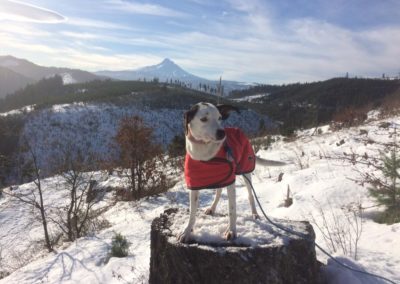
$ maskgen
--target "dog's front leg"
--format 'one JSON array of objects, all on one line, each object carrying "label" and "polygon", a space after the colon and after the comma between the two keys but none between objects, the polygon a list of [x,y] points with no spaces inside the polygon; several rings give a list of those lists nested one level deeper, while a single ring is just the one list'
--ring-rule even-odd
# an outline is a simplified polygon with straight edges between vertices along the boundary
[{"label": "dog's front leg", "polygon": [[251,186],[251,182],[252,178],[251,179],[251,174],[244,174],[243,178],[245,182],[247,190],[248,190],[248,199],[251,207],[252,215],[254,219],[260,219],[256,209],[255,202]]},{"label": "dog's front leg", "polygon": [[189,241],[192,230],[195,223],[197,210],[199,201],[199,191],[195,190],[191,190],[190,193],[190,216],[188,224],[186,228],[178,237],[178,241],[181,242],[185,242],[185,243]]},{"label": "dog's front leg", "polygon": [[218,205],[219,200],[221,196],[222,190],[222,188],[218,188],[217,190],[216,188],[216,192],[212,205],[208,208],[206,209],[205,214],[207,215],[211,215],[215,214],[217,205]]},{"label": "dog's front leg", "polygon": [[227,190],[228,196],[228,203],[229,209],[228,207],[229,217],[229,225],[225,233],[225,239],[230,240],[231,240],[235,239],[237,235],[236,228],[236,222],[237,218],[236,211],[236,193],[235,184],[231,184],[233,185],[228,186]]}]

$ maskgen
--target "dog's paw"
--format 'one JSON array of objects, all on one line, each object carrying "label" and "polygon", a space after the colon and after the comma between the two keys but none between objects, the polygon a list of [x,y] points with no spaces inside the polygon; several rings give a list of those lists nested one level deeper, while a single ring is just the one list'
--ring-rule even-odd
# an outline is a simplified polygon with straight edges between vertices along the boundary
[{"label": "dog's paw", "polygon": [[210,207],[211,208],[208,208],[203,212],[207,215],[214,215],[214,212],[212,208]]},{"label": "dog's paw", "polygon": [[225,233],[224,236],[224,237],[227,241],[231,241],[237,238],[237,236],[236,232],[228,229]]},{"label": "dog's paw", "polygon": [[177,236],[177,238],[178,242],[183,243],[188,243],[190,239],[190,235],[192,230],[190,229],[185,229],[182,233]]},{"label": "dog's paw", "polygon": [[256,213],[254,214],[253,212],[252,217],[254,220],[259,220],[260,218],[260,216]]}]

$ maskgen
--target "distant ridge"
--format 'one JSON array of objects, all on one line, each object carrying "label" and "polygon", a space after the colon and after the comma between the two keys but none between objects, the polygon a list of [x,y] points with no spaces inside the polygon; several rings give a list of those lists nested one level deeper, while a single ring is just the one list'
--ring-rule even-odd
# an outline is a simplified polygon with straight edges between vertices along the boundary
[{"label": "distant ridge", "polygon": [[13,93],[31,83],[37,82],[42,79],[58,75],[62,77],[65,84],[86,82],[100,79],[104,79],[104,78],[89,72],[75,69],[52,67],[46,67],[35,64],[25,59],[21,59],[10,55],[0,56],[0,98]]},{"label": "distant ridge", "polygon": [[[95,74],[109,77],[120,80],[152,80],[156,78],[161,82],[175,83],[175,80],[185,84],[189,87],[195,89],[200,89],[201,86],[206,91],[212,93],[209,89],[214,89],[214,94],[220,81],[217,80],[209,80],[192,74],[186,71],[170,59],[166,58],[158,64],[144,67],[133,70],[109,71],[103,71],[95,72]],[[252,85],[250,84],[240,82],[223,80],[222,83],[225,96],[233,90],[241,90],[246,89]]]},{"label": "distant ridge", "polygon": [[4,97],[5,95],[10,94],[14,92],[22,87],[34,82],[35,80],[31,78],[29,78],[25,76],[7,68],[0,66],[0,98]]}]

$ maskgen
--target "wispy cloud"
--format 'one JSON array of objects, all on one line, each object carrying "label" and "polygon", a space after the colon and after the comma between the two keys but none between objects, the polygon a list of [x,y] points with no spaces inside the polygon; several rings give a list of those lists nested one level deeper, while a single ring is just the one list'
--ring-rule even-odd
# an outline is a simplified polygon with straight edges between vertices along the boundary
[{"label": "wispy cloud", "polygon": [[[39,37],[43,38],[51,36],[51,33],[43,29],[41,29],[34,27],[28,23],[24,22],[17,22],[19,23],[5,21],[0,24],[0,32],[2,32],[10,35],[15,37],[18,36],[19,38],[24,37],[33,39]],[[6,42],[2,42],[2,45],[6,44]]]},{"label": "wispy cloud", "polygon": [[93,39],[97,39],[101,37],[101,36],[96,34],[84,32],[79,32],[65,31],[61,31],[60,33],[61,35],[73,38],[80,39],[89,40]]},{"label": "wispy cloud", "polygon": [[186,14],[160,5],[154,4],[142,3],[135,1],[113,0],[109,0],[105,2],[109,5],[109,8],[118,10],[124,12],[136,14],[150,15],[154,16],[173,17],[185,17],[188,15]]},{"label": "wispy cloud", "polygon": [[66,54],[58,57],[54,58],[58,64],[64,64],[71,67],[75,68],[79,68],[91,71],[102,70],[123,70],[134,69],[140,66],[144,66],[149,65],[162,60],[162,58],[151,54],[104,54],[98,53],[86,52],[75,50],[69,49],[71,50],[65,50]]},{"label": "wispy cloud", "polygon": [[69,17],[65,23],[65,24],[78,27],[85,28],[93,28],[107,30],[107,29],[111,30],[115,29],[120,30],[125,30],[129,31],[130,30],[134,30],[135,29],[128,25],[119,24],[107,21],[104,21],[95,19],[85,18],[73,17]]},{"label": "wispy cloud", "polygon": [[23,2],[7,0],[3,0],[0,4],[0,20],[3,19],[17,21],[31,22],[44,23],[58,23],[62,22],[66,20],[66,18],[58,13],[47,9],[29,4]]}]

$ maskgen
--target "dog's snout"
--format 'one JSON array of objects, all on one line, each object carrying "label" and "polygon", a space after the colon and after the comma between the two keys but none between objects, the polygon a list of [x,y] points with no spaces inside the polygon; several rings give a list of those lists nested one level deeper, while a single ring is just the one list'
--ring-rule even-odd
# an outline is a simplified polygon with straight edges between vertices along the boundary
[{"label": "dog's snout", "polygon": [[217,140],[221,140],[224,139],[226,134],[225,135],[225,130],[221,129],[218,129],[216,133],[216,136]]}]

